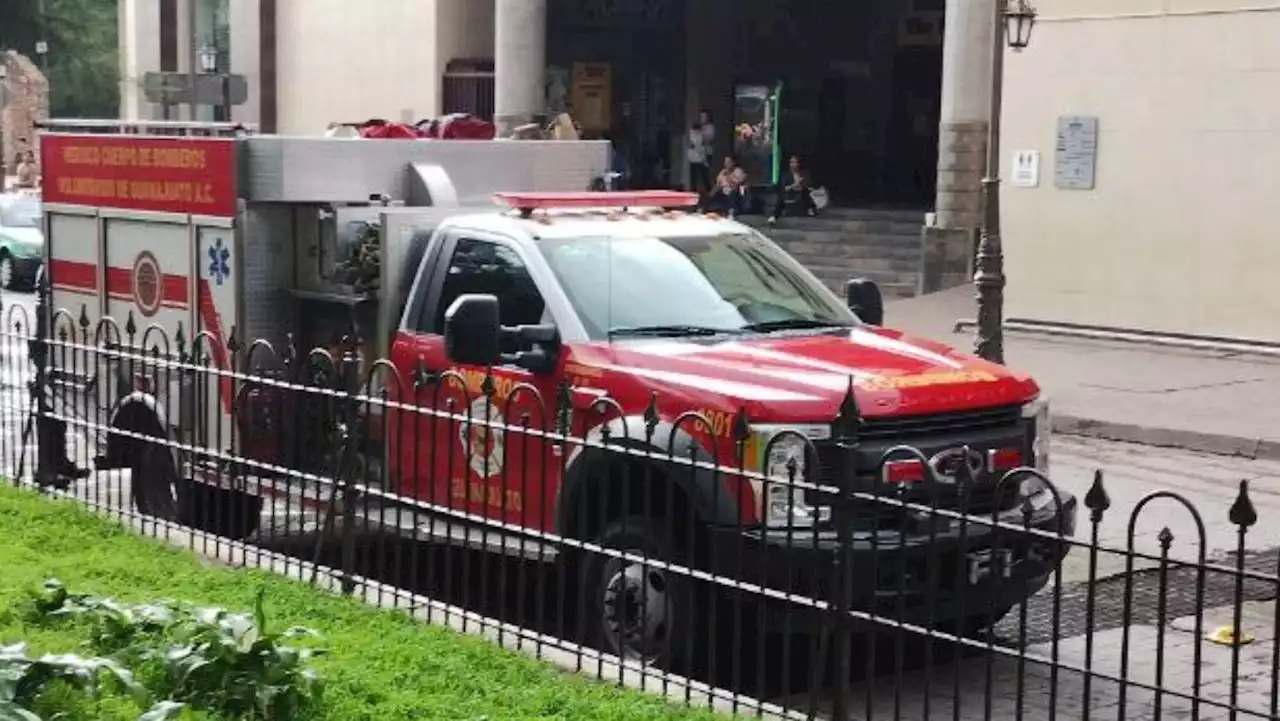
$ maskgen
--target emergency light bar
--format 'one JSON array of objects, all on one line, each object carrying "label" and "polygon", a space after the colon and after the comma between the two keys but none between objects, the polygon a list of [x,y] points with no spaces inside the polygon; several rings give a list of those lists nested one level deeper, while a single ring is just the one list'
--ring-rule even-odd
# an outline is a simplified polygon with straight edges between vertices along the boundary
[{"label": "emergency light bar", "polygon": [[535,209],[574,209],[646,207],[655,207],[667,209],[695,207],[699,201],[699,196],[695,193],[661,190],[644,191],[559,192],[496,193],[494,197],[498,203],[520,211],[526,217]]}]

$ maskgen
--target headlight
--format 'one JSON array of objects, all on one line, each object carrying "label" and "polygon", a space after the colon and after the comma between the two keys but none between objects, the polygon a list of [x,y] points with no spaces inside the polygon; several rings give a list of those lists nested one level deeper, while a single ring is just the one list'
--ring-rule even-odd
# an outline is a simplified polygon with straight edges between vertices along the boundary
[{"label": "headlight", "polygon": [[746,470],[765,476],[766,480],[751,478],[757,502],[758,515],[766,526],[777,527],[811,526],[816,520],[829,518],[830,508],[812,506],[807,499],[806,489],[797,485],[811,481],[815,474],[817,462],[810,450],[809,440],[829,439],[830,429],[826,426],[753,426],[747,445],[745,461]]},{"label": "headlight", "polygon": [[1031,421],[1030,426],[1032,453],[1036,470],[1047,476],[1049,472],[1049,468],[1051,433],[1051,419],[1048,399],[1042,396],[1036,400],[1026,404],[1022,408],[1022,417]]},{"label": "headlight", "polygon": [[[1041,474],[1048,478],[1049,469],[1051,434],[1051,419],[1048,399],[1043,396],[1022,406],[1022,418],[1029,420],[1029,433],[1033,460],[1033,467]],[[1019,509],[1029,504],[1032,510],[1038,512],[1053,503],[1053,490],[1039,476],[1024,476],[1019,486]]]}]

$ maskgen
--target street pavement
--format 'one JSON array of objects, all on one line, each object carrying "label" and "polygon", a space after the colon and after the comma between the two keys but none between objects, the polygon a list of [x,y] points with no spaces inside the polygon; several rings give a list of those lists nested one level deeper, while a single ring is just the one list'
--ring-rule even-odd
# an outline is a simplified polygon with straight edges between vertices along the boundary
[{"label": "street pavement", "polygon": [[[1057,429],[1082,435],[1251,457],[1280,459],[1280,358],[1185,349],[1118,341],[1098,341],[1006,331],[1006,365],[1030,373],[1050,396]],[[973,333],[952,331],[957,320],[975,317],[974,294],[971,288],[958,288],[946,292],[887,303],[885,325],[967,350],[972,349]]]}]

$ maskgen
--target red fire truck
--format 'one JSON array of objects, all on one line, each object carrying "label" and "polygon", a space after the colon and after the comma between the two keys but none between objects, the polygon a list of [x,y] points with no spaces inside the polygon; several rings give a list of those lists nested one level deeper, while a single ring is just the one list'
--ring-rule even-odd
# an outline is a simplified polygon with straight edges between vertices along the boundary
[{"label": "red fire truck", "polygon": [[[240,537],[255,530],[263,495],[287,493],[304,503],[327,503],[339,430],[356,428],[366,519],[441,540],[554,562],[582,543],[631,550],[725,574],[726,559],[749,560],[752,582],[822,599],[836,544],[852,543],[852,561],[882,572],[861,575],[856,595],[863,607],[897,607],[903,620],[945,622],[997,617],[1044,586],[1063,557],[1063,545],[1033,534],[1000,541],[995,527],[932,520],[900,503],[925,503],[1051,533],[1073,533],[1077,502],[1032,473],[1009,487],[1000,478],[1020,467],[1048,472],[1048,408],[1032,378],[882,326],[882,305],[873,284],[853,281],[841,300],[763,235],[734,221],[688,211],[697,198],[669,191],[583,192],[608,162],[607,147],[599,142],[362,140],[252,136],[219,127],[212,138],[68,131],[43,134],[48,260],[54,327],[96,328],[90,341],[107,350],[129,344],[158,358],[171,356],[178,336],[226,372],[211,384],[155,364],[119,361],[107,373],[53,363],[50,374],[95,393],[110,415],[96,430],[108,435],[97,469],[131,468],[134,500],[141,511]],[[599,636],[611,651],[664,664],[696,623],[689,578],[629,564],[619,555],[588,553],[585,597]],[[279,377],[281,353],[264,347],[290,334],[301,349],[323,348],[329,373],[358,372],[359,408],[341,422],[315,408],[301,414],[260,378]],[[832,516],[831,487],[893,497],[898,506]],[[428,525],[404,505],[442,517]],[[943,558],[943,586],[927,569]]]}]

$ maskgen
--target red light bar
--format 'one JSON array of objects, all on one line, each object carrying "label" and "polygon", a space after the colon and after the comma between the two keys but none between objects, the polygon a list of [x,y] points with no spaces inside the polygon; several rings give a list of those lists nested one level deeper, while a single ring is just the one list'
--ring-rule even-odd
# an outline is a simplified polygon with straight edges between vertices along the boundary
[{"label": "red light bar", "polygon": [[495,200],[500,204],[524,211],[539,209],[572,209],[636,207],[683,208],[697,206],[700,197],[695,193],[663,190],[645,191],[558,192],[496,193]]}]

